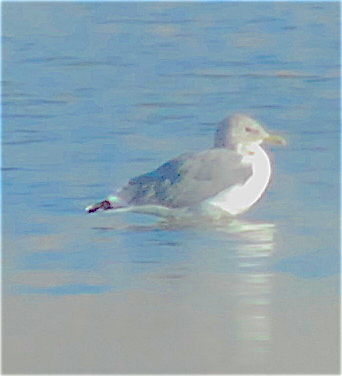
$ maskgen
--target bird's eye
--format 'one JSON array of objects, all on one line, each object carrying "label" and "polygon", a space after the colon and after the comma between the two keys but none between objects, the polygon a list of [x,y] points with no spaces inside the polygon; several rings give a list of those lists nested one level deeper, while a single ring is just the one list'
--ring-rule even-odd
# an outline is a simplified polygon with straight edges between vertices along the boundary
[{"label": "bird's eye", "polygon": [[246,127],[245,129],[247,133],[248,132],[250,133],[257,134],[258,132],[259,131],[250,127]]}]

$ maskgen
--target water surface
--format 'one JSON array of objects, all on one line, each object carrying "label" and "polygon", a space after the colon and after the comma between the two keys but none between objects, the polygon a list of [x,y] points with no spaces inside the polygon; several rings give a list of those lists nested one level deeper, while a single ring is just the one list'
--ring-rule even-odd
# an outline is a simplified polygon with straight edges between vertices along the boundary
[{"label": "water surface", "polygon": [[[239,2],[213,3],[4,3],[3,8],[2,144],[3,240],[3,370],[7,373],[339,373],[339,280],[340,62],[340,5],[336,3]],[[184,152],[212,147],[216,124],[235,110],[247,112],[264,122],[269,129],[282,134],[288,141],[288,147],[269,149],[274,173],[268,191],[256,205],[233,223],[204,223],[194,226],[161,223],[157,218],[130,213],[115,215],[86,215],[84,207],[110,194],[132,177],[148,171]]]}]

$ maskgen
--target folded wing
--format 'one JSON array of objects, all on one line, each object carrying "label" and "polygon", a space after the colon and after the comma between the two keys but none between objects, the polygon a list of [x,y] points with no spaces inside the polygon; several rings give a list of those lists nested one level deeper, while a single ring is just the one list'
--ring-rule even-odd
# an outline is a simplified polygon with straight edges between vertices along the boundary
[{"label": "folded wing", "polygon": [[172,208],[178,208],[196,205],[207,199],[232,186],[245,183],[248,178],[252,175],[252,170],[251,166],[242,163],[242,157],[233,151],[223,148],[214,148],[197,153],[187,153],[169,161],[150,173],[145,174],[132,179],[118,192],[117,197],[128,205],[160,205]]}]

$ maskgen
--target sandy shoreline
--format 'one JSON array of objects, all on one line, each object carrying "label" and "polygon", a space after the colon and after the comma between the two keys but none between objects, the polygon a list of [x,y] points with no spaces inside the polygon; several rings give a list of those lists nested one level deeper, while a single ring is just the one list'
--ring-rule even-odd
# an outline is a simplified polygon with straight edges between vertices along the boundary
[{"label": "sandy shoreline", "polygon": [[40,296],[7,296],[3,300],[3,372],[8,373],[246,373],[338,373],[339,361],[339,298],[331,288],[338,277],[314,282],[292,279],[283,275],[214,274],[200,273],[186,276],[168,276],[156,275],[145,276],[145,287],[140,289],[94,295],[74,295],[58,297]]}]

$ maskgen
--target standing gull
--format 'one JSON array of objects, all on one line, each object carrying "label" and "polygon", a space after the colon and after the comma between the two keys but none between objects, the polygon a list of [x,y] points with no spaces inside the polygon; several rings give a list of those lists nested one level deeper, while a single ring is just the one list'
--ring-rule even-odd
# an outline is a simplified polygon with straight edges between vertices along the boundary
[{"label": "standing gull", "polygon": [[261,146],[262,142],[285,145],[284,138],[267,133],[260,124],[249,116],[242,114],[235,114],[224,119],[218,126],[215,136],[214,147],[200,152],[186,153],[167,162],[155,170],[132,179],[114,195],[101,202],[88,206],[85,211],[92,213],[99,209],[106,210],[129,211],[141,212],[166,216],[171,209],[196,210],[207,213],[218,210],[232,216],[239,214],[249,209],[261,196],[268,184],[271,173],[271,166],[268,156]]}]

